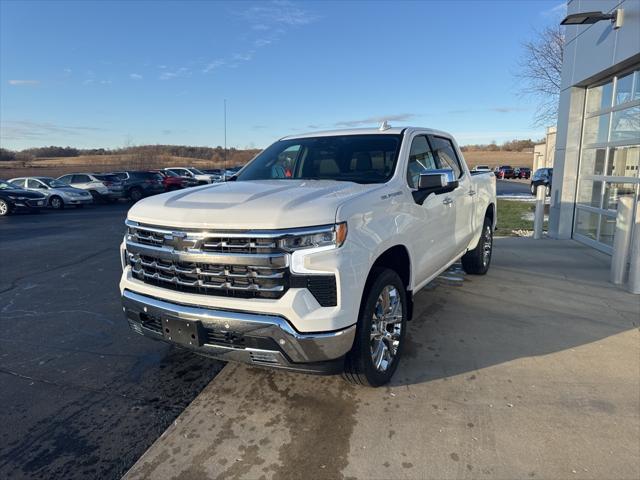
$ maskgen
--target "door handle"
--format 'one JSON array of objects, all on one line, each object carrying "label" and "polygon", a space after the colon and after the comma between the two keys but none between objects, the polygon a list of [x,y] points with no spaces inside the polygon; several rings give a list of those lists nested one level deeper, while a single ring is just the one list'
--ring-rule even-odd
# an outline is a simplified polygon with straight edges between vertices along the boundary
[{"label": "door handle", "polygon": [[443,200],[443,204],[448,205],[452,204],[455,201],[452,198],[448,197]]},{"label": "door handle", "polygon": [[471,196],[477,195],[475,194],[478,193],[474,190],[472,189],[468,191],[468,195]]}]

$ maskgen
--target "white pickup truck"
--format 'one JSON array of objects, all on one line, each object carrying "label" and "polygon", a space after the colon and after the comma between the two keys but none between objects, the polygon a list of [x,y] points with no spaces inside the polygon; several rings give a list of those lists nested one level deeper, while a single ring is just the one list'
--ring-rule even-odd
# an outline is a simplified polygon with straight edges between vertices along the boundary
[{"label": "white pickup truck", "polygon": [[132,329],[143,335],[171,342],[220,359],[314,373],[343,373],[346,380],[375,387],[389,382],[402,355],[414,294],[460,258],[467,274],[485,274],[489,268],[496,217],[495,177],[491,172],[472,176],[454,139],[448,133],[422,128],[391,128],[385,125],[380,128],[322,132],[282,138],[259,154],[231,181],[159,195],[141,200],[130,209],[126,222],[127,230],[121,249],[123,272],[120,284],[124,312]]}]

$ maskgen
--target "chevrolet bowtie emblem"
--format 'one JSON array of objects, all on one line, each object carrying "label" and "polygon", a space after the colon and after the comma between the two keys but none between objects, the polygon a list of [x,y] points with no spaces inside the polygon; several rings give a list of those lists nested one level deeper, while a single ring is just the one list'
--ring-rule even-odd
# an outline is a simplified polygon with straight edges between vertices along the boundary
[{"label": "chevrolet bowtie emblem", "polygon": [[195,245],[195,240],[187,240],[187,234],[184,232],[172,232],[169,234],[164,234],[164,244],[168,246],[172,246],[176,250],[184,250]]}]

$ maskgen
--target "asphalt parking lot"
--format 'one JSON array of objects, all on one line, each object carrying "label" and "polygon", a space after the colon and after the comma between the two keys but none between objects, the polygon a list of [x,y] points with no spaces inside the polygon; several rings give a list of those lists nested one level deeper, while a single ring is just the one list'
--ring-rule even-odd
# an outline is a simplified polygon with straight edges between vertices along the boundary
[{"label": "asphalt parking lot", "polygon": [[164,344],[148,340],[130,332],[120,309],[117,283],[120,273],[118,249],[123,233],[127,204],[99,205],[81,210],[45,211],[40,214],[21,214],[0,219],[0,406],[0,478],[117,479],[121,476],[214,377],[221,367],[221,363],[182,352]]},{"label": "asphalt parking lot", "polygon": [[532,197],[530,191],[530,180],[511,180],[496,180],[496,192],[498,196],[521,196]]}]

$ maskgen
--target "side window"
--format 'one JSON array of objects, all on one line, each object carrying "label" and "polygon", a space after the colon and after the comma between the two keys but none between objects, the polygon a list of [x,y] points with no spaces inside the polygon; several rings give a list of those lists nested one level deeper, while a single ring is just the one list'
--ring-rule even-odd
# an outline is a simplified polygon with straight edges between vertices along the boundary
[{"label": "side window", "polygon": [[39,181],[33,179],[29,179],[27,182],[27,187],[30,188],[36,189],[41,187],[42,186]]},{"label": "side window", "polygon": [[414,138],[411,145],[407,170],[407,182],[410,188],[417,188],[420,174],[426,170],[432,170],[437,168],[433,155],[426,137],[422,135]]},{"label": "side window", "polygon": [[87,175],[73,175],[71,182],[72,184],[76,184],[87,183],[91,181]]},{"label": "side window", "polygon": [[24,179],[16,179],[18,180],[13,180],[11,183],[24,189],[26,180]]},{"label": "side window", "polygon": [[455,173],[457,178],[461,178],[462,172],[459,160],[457,156],[451,140],[443,137],[432,136],[430,138],[439,164],[439,168],[451,168]]},{"label": "side window", "polygon": [[71,182],[72,175],[67,175],[60,177],[58,180],[64,183],[68,184],[72,183]]}]

